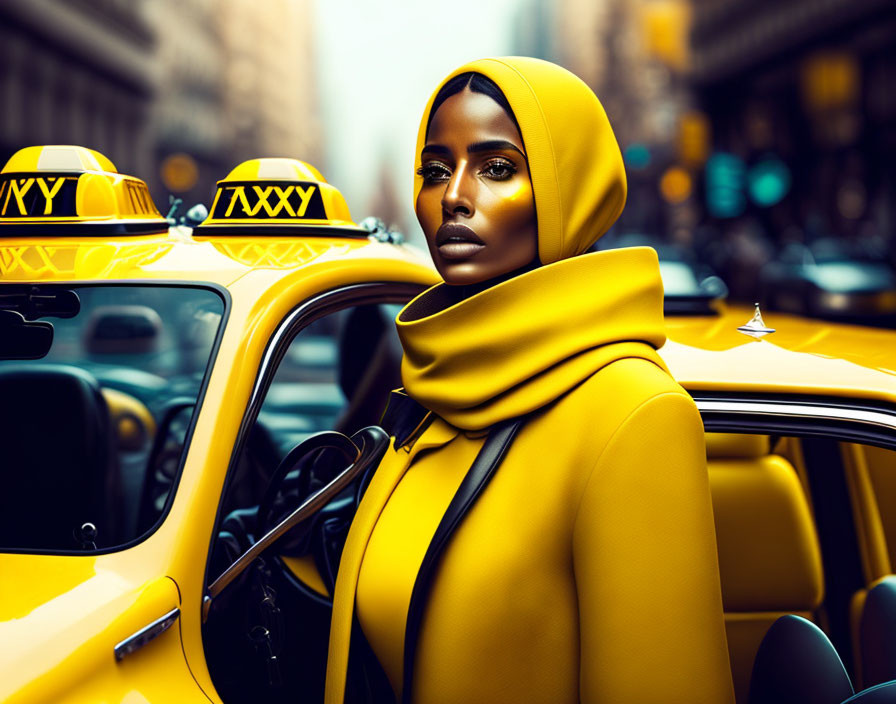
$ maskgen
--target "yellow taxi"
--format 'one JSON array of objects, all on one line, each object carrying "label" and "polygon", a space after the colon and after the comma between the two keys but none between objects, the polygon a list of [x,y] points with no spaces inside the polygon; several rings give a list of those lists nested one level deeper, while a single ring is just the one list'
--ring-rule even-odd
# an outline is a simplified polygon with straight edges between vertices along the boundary
[{"label": "yellow taxi", "polygon": [[[171,224],[157,211],[142,180],[123,175],[101,154],[77,146],[47,146],[22,149],[0,171],[0,643],[0,700],[12,702],[254,702],[319,701],[322,695],[326,632],[339,547],[363,484],[382,447],[382,433],[358,430],[378,423],[389,391],[399,385],[400,348],[391,320],[402,304],[439,279],[427,257],[383,230],[357,226],[341,194],[312,166],[293,159],[258,159],[243,163],[220,181],[207,219],[195,229]],[[705,425],[730,657],[738,703],[746,704],[759,642],[780,615],[799,615],[829,634],[857,691],[896,677],[893,639],[882,625],[896,620],[892,597],[896,539],[896,333],[713,304],[702,311],[671,305],[663,357],[701,410]]]}]

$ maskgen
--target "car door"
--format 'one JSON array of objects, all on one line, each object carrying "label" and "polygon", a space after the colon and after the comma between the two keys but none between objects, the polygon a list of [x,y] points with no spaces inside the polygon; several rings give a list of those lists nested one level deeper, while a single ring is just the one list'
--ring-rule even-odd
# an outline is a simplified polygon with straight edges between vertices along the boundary
[{"label": "car door", "polygon": [[[279,323],[267,346],[236,441],[221,502],[207,570],[207,584],[211,585],[261,536],[348,463],[337,453],[319,453],[315,461],[293,467],[291,452],[304,441],[328,430],[350,435],[379,421],[390,391],[400,385],[401,350],[393,322],[399,308],[424,287],[412,283],[377,283],[342,286],[306,300]],[[214,598],[203,627],[205,656],[216,691],[226,704],[237,702],[321,700],[331,604],[330,598],[338,557],[360,490],[357,482],[329,503],[309,524],[290,531]]]}]

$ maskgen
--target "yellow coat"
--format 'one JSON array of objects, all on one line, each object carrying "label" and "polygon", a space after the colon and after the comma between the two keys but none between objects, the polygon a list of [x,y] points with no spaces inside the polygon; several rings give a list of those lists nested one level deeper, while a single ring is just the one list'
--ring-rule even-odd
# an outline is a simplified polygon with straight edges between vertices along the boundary
[{"label": "yellow coat", "polygon": [[404,629],[411,591],[422,557],[445,510],[494,422],[531,413],[497,472],[446,548],[426,606],[415,663],[414,701],[430,703],[575,702],[728,702],[732,699],[701,421],[691,399],[669,376],[654,349],[664,343],[661,286],[655,252],[644,248],[579,255],[616,219],[624,201],[625,186],[619,150],[599,103],[583,83],[558,67],[528,58],[480,61],[457,70],[482,72],[501,86],[519,122],[530,165],[538,215],[540,267],[444,309],[436,305],[442,284],[419,295],[396,320],[405,353],[401,372],[407,393],[439,416],[410,447],[390,448],[376,473],[351,528],[336,583],[325,701],[342,702],[354,615],[400,697]]}]

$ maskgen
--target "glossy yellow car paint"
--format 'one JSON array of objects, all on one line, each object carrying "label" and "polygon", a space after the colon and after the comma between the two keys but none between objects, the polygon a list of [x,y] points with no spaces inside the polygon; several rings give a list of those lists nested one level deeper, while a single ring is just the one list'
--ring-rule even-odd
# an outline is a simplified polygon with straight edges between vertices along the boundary
[{"label": "glossy yellow car paint", "polygon": [[[162,702],[219,701],[206,669],[201,636],[201,616],[206,561],[222,487],[241,420],[265,347],[278,324],[297,304],[318,293],[350,283],[388,281],[430,285],[438,279],[424,257],[416,250],[354,237],[193,236],[187,228],[166,228],[164,233],[135,237],[95,237],[85,224],[85,237],[20,236],[15,225],[0,228],[0,278],[4,282],[174,281],[215,283],[227,289],[232,303],[171,510],[157,531],[133,547],[103,555],[0,554],[0,641],[6,644],[0,664],[0,700],[7,702]],[[182,612],[174,627],[118,664],[113,655],[114,645],[178,606]]]},{"label": "glossy yellow car paint", "polygon": [[666,322],[668,340],[660,352],[676,379],[690,391],[757,391],[792,394],[808,394],[872,399],[892,403],[896,402],[896,332],[813,320],[785,314],[765,313],[765,322],[777,331],[757,340],[736,331],[753,315],[753,309],[742,305],[723,308],[718,316],[694,317],[667,317]]},{"label": "glossy yellow car paint", "polygon": [[[438,279],[425,256],[413,249],[363,238],[336,195],[329,195],[318,172],[298,161],[279,165],[279,179],[261,169],[257,159],[222,180],[216,199],[235,181],[266,181],[259,194],[250,186],[246,201],[262,220],[232,221],[244,204],[238,195],[231,216],[216,224],[214,216],[195,232],[163,223],[156,233],[135,235],[107,234],[97,227],[131,217],[158,223],[158,212],[154,208],[130,214],[102,206],[85,196],[77,218],[43,215],[24,220],[14,194],[9,195],[19,217],[0,217],[0,280],[4,282],[176,281],[213,283],[225,289],[231,299],[225,327],[170,512],[155,532],[131,547],[101,555],[0,554],[0,642],[5,643],[0,665],[0,700],[11,702],[220,702],[207,670],[201,632],[206,563],[222,489],[238,432],[266,346],[280,322],[298,304],[323,291],[360,282],[393,281],[428,286]],[[668,341],[660,352],[678,380],[691,391],[750,391],[866,398],[896,403],[895,333],[766,313],[766,321],[778,331],[758,342],[735,331],[753,314],[747,307],[731,307],[717,316],[667,318]],[[150,643],[118,662],[112,653],[116,644],[177,607],[181,613],[172,627]],[[282,194],[298,214],[302,195],[287,190],[293,180],[318,187],[327,218],[289,219],[285,204],[277,211]],[[94,152],[76,151],[82,170],[113,185],[139,180],[114,174],[111,162]],[[2,172],[39,176],[40,150],[27,152]],[[83,234],[33,234],[26,225],[83,225]],[[128,409],[129,400],[118,398],[109,402]],[[270,236],[271,226],[285,228]],[[43,184],[50,193],[56,182]]]}]

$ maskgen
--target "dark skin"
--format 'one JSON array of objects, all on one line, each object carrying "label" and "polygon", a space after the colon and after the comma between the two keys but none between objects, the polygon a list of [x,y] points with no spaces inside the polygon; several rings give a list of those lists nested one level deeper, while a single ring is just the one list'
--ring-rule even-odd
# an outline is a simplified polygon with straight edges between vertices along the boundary
[{"label": "dark skin", "polygon": [[537,257],[537,227],[534,196],[522,139],[515,125],[499,104],[489,97],[467,88],[445,100],[433,116],[426,142],[421,153],[421,166],[418,172],[424,180],[414,208],[436,267],[447,284],[452,299],[460,300],[539,265]]}]

